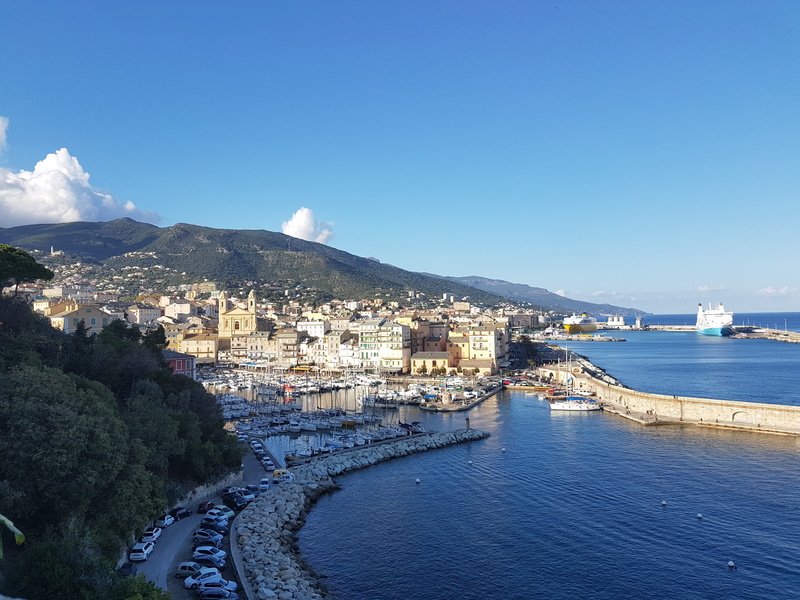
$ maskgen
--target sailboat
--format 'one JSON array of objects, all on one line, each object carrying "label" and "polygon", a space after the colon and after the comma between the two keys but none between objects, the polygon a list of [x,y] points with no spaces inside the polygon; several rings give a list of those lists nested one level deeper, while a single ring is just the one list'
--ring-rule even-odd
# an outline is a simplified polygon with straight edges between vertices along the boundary
[{"label": "sailboat", "polygon": [[[567,374],[567,392],[566,397],[553,400],[550,404],[550,410],[567,411],[579,411],[581,412],[602,410],[602,406],[595,401],[582,396],[571,395],[573,386],[573,376],[571,368],[571,361],[568,360]],[[569,360],[570,355],[569,350],[567,350],[567,355]]]}]

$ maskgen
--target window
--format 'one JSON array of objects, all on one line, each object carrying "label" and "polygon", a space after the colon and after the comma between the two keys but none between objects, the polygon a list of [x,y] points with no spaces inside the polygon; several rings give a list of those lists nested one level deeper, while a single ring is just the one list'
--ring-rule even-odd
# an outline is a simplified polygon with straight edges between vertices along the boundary
[{"label": "window", "polygon": [[97,325],[97,321],[96,317],[90,317],[90,324],[91,326],[95,326]]}]

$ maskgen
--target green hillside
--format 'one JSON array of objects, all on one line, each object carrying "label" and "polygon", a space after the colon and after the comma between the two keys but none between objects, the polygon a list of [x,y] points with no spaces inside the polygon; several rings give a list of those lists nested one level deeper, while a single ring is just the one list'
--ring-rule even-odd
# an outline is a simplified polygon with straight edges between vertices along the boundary
[{"label": "green hillside", "polygon": [[333,298],[369,298],[379,294],[389,298],[398,298],[413,290],[421,292],[432,298],[439,298],[445,293],[487,304],[497,304],[499,296],[455,282],[408,271],[370,259],[359,257],[319,243],[305,241],[278,233],[261,230],[226,230],[183,224],[162,228],[125,218],[101,223],[80,222],[50,225],[30,225],[0,230],[0,242],[29,250],[48,251],[52,248],[118,270],[125,267],[151,268],[158,265],[198,280],[206,279],[239,286],[254,282],[289,282],[318,290]]}]

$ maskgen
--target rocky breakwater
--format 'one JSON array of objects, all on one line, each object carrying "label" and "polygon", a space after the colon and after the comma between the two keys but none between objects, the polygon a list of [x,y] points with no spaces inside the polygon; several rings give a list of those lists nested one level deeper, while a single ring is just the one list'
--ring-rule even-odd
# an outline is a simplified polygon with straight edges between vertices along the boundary
[{"label": "rocky breakwater", "polygon": [[282,483],[273,487],[250,504],[235,520],[232,548],[233,559],[242,584],[242,590],[250,600],[264,600],[277,598],[281,600],[318,600],[326,597],[326,591],[311,568],[301,557],[295,533],[304,525],[307,513],[321,495],[339,489],[332,477],[392,459],[447,446],[487,438],[489,434],[479,430],[459,430],[414,436],[368,446],[317,459],[293,469],[296,481]]}]

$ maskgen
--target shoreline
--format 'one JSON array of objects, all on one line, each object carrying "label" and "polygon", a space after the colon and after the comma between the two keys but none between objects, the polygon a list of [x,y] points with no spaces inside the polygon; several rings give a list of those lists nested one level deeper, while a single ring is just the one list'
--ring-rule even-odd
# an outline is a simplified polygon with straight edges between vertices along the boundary
[{"label": "shoreline", "polygon": [[241,584],[241,591],[248,600],[322,600],[328,598],[327,590],[311,567],[304,561],[297,544],[296,534],[304,525],[306,516],[321,495],[340,489],[332,477],[368,467],[378,463],[413,454],[487,438],[491,434],[480,430],[467,429],[420,435],[362,447],[330,456],[318,457],[292,469],[296,480],[275,485],[269,494],[262,494],[235,518],[231,542],[231,556]]}]

